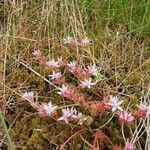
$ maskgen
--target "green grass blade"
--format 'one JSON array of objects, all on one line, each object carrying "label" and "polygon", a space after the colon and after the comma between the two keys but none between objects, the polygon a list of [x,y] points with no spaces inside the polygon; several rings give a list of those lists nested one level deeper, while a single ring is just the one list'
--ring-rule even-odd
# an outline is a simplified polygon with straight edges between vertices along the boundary
[{"label": "green grass blade", "polygon": [[0,113],[0,120],[2,124],[3,129],[6,135],[9,145],[9,149],[11,150],[15,150],[14,145],[9,134],[5,121],[3,116],[1,112]]}]

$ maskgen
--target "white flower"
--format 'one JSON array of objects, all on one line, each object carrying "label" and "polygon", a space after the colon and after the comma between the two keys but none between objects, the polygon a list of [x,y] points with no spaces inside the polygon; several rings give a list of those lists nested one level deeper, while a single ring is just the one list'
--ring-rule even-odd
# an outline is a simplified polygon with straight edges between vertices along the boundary
[{"label": "white flower", "polygon": [[39,59],[42,55],[40,50],[35,50],[32,54],[34,55],[36,59]]},{"label": "white flower", "polygon": [[92,83],[92,79],[90,78],[89,79],[85,79],[85,80],[80,82],[82,83],[78,86],[81,86],[83,88],[87,87],[88,88],[92,88],[90,87],[96,84],[94,83]]},{"label": "white flower", "polygon": [[134,119],[134,115],[133,117],[132,113],[125,111],[120,111],[118,112],[119,120],[123,123],[131,123]]},{"label": "white flower", "polygon": [[68,87],[69,86],[62,85],[62,87],[61,88],[57,88],[61,91],[56,93],[58,93],[58,94],[62,96],[67,97],[70,95],[70,91]]},{"label": "white flower", "polygon": [[51,115],[57,107],[57,106],[52,105],[52,104],[50,101],[48,104],[44,103],[45,104],[40,105],[39,112],[40,114],[45,115]]},{"label": "white flower", "polygon": [[82,39],[81,41],[81,45],[86,46],[91,44],[91,40],[86,37],[87,38]]},{"label": "white flower", "polygon": [[67,66],[71,68],[75,68],[77,64],[77,62],[75,61],[73,61],[67,64]]},{"label": "white flower", "polygon": [[64,38],[63,41],[64,39],[64,44],[70,44],[74,42],[74,41],[73,37],[67,36],[69,37]]},{"label": "white flower", "polygon": [[95,66],[97,65],[94,65],[86,67],[88,68],[87,71],[91,74],[95,76],[97,75],[98,71],[97,67]]},{"label": "white flower", "polygon": [[73,72],[74,71],[75,71],[77,64],[77,62],[75,61],[73,61],[67,64],[68,68],[69,66],[69,71]]},{"label": "white flower", "polygon": [[48,76],[51,77],[52,80],[61,78],[62,74],[61,76],[61,72],[57,72],[57,74],[54,70],[51,75]]},{"label": "white flower", "polygon": [[78,112],[73,108],[70,109],[68,108],[64,109],[62,109],[62,113],[63,113],[62,117],[61,117],[57,120],[62,120],[66,122],[67,123],[69,123],[68,120],[69,119],[72,117],[75,118],[75,114]]},{"label": "white flower", "polygon": [[57,120],[62,120],[66,122],[67,123],[69,123],[69,120],[73,119],[78,120],[78,124],[82,125],[82,124],[85,119],[83,116],[84,115],[80,112],[76,112],[78,111],[72,107],[72,108],[69,109],[69,108],[62,109],[62,113],[63,113],[62,117],[61,117]]},{"label": "white flower", "polygon": [[46,62],[46,65],[49,67],[60,67],[59,62],[54,60],[54,59],[51,60]]},{"label": "white flower", "polygon": [[141,101],[139,105],[136,106],[138,107],[140,111],[142,111],[146,113],[146,115],[149,115],[150,113],[150,106],[148,106]]},{"label": "white flower", "polygon": [[57,58],[58,65],[63,65],[63,61],[61,56],[60,58]]},{"label": "white flower", "polygon": [[134,150],[134,146],[132,142],[127,141],[125,144],[124,150]]},{"label": "white flower", "polygon": [[72,68],[76,67],[77,63],[76,61],[73,61],[67,64],[67,66],[71,68]]},{"label": "white flower", "polygon": [[112,110],[113,112],[117,110],[117,109],[121,111],[123,111],[123,109],[119,106],[124,102],[122,101],[118,101],[120,100],[116,97],[110,96],[110,98],[109,102],[108,102],[105,104],[112,108]]},{"label": "white flower", "polygon": [[23,94],[22,97],[23,98],[27,100],[28,101],[34,101],[34,92],[27,92]]},{"label": "white flower", "polygon": [[84,116],[83,115],[81,112],[78,112],[76,116],[76,117],[78,120],[78,124],[81,125],[82,125],[85,120],[86,120],[88,119]]}]

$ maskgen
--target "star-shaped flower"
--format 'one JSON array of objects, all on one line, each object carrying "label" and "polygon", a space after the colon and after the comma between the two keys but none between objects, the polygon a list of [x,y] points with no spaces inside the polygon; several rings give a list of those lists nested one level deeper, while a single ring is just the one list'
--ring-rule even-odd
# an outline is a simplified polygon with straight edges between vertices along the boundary
[{"label": "star-shaped flower", "polygon": [[82,124],[85,119],[85,116],[84,118],[82,113],[77,111],[77,110],[72,107],[73,108],[68,108],[62,109],[62,113],[63,113],[62,117],[61,117],[57,120],[61,120],[67,122],[65,123],[69,123],[70,120],[77,120],[79,125],[83,125]]},{"label": "star-shaped flower", "polygon": [[127,124],[132,122],[134,119],[134,115],[133,117],[132,113],[125,111],[119,111],[118,114],[120,122],[125,123]]},{"label": "star-shaped flower", "polygon": [[125,145],[124,150],[134,150],[134,146],[132,142],[127,141]]},{"label": "star-shaped flower", "polygon": [[48,104],[44,103],[39,106],[39,111],[38,109],[39,114],[44,115],[50,115],[54,112],[57,107],[58,106],[52,105],[51,100]]},{"label": "star-shaped flower", "polygon": [[75,114],[78,112],[72,107],[71,109],[68,108],[62,109],[62,113],[63,113],[62,117],[61,117],[57,120],[62,120],[66,122],[67,123],[69,123],[69,119],[72,117],[75,118]]},{"label": "star-shaped flower", "polygon": [[26,99],[28,101],[34,101],[34,92],[25,92],[22,96],[22,98]]},{"label": "star-shaped flower", "polygon": [[54,59],[47,61],[46,64],[48,67],[60,67],[59,62],[54,60]]},{"label": "star-shaped flower", "polygon": [[83,82],[82,80],[79,86],[83,88],[87,87],[88,88],[92,88],[90,87],[96,84],[94,83],[92,83],[92,78],[88,78],[90,79],[85,79]]},{"label": "star-shaped flower", "polygon": [[51,75],[48,76],[52,79],[50,80],[52,80],[61,78],[62,74],[61,76],[61,72],[57,72],[57,74],[54,70]]},{"label": "star-shaped flower", "polygon": [[136,106],[138,107],[140,111],[142,111],[146,112],[147,115],[150,114],[150,106],[146,104],[143,104],[145,103],[141,101],[139,105]]},{"label": "star-shaped flower", "polygon": [[93,66],[87,66],[87,69],[88,73],[89,73],[94,76],[97,76],[98,72],[97,66],[95,65],[91,65]]},{"label": "star-shaped flower", "polygon": [[57,89],[61,90],[58,92],[57,93],[62,96],[65,97],[69,97],[71,93],[69,88],[67,87],[69,86],[62,85],[62,87]]},{"label": "star-shaped flower", "polygon": [[34,52],[32,53],[35,57],[36,60],[37,58],[37,60],[41,58],[42,56],[41,51],[39,50],[34,50]]},{"label": "star-shaped flower", "polygon": [[74,43],[74,41],[73,37],[67,36],[67,37],[62,40],[64,40],[64,44],[69,44]]},{"label": "star-shaped flower", "polygon": [[67,64],[68,68],[69,66],[69,71],[72,72],[74,72],[75,71],[77,66],[77,62],[75,61],[73,61]]},{"label": "star-shaped flower", "polygon": [[134,111],[134,116],[138,118],[143,118],[147,117],[150,113],[150,106],[146,104],[146,101],[145,103],[141,101],[139,105],[137,105],[138,108],[139,109]]},{"label": "star-shaped flower", "polygon": [[110,96],[110,98],[108,102],[106,103],[105,104],[107,108],[107,105],[109,109],[109,107],[112,108],[112,112],[116,111],[117,109],[121,111],[123,111],[123,109],[119,106],[124,102],[122,101],[118,101],[120,100],[116,97],[112,96]]},{"label": "star-shaped flower", "polygon": [[87,46],[91,44],[91,40],[86,37],[87,38],[82,39],[81,42],[82,47],[83,46]]}]

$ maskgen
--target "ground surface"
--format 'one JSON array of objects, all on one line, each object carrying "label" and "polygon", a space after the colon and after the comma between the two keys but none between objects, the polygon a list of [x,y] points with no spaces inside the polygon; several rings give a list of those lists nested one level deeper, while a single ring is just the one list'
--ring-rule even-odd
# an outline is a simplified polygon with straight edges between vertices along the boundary
[{"label": "ground surface", "polygon": [[[150,43],[149,39],[150,35],[150,0],[131,1],[115,0],[109,1],[93,0],[63,0],[59,1],[47,0],[43,1],[33,0],[34,1],[27,0],[21,1],[17,0],[15,1],[0,1],[0,15],[1,27],[0,38],[1,38],[0,47],[0,109],[3,114],[6,123],[12,140],[16,149],[31,150],[51,150],[59,149],[61,145],[66,144],[63,149],[70,150],[86,150],[90,149],[89,143],[93,144],[94,129],[96,129],[109,120],[110,114],[94,116],[85,111],[91,120],[83,126],[78,126],[55,121],[49,117],[40,117],[34,109],[30,106],[28,102],[22,99],[21,95],[27,91],[33,91],[39,95],[39,102],[47,102],[50,100],[55,104],[64,106],[72,103],[66,101],[58,95],[53,86],[50,86],[47,82],[43,80],[42,76],[48,77],[50,71],[39,65],[32,55],[33,49],[40,49],[46,59],[56,58],[62,56],[63,60],[67,61],[72,60],[78,60],[84,66],[95,62],[101,69],[101,73],[104,78],[103,82],[99,82],[99,86],[105,89],[111,89],[111,94],[118,95],[121,99],[125,101],[124,107],[126,108],[128,104],[134,109],[142,96],[149,93],[150,82]],[[111,143],[124,146],[124,141],[121,132],[121,126],[115,119],[102,129],[102,133],[106,134],[105,140],[100,140],[97,144],[100,149],[112,149]],[[93,41],[89,47],[80,49],[67,47],[63,42],[63,38],[67,37],[68,35],[80,40],[87,37]],[[0,126],[0,147],[6,150],[9,144],[2,126]],[[143,149],[144,147],[147,134],[145,133],[139,140]],[[129,128],[127,127],[125,135],[128,139],[133,135],[128,134]],[[90,101],[90,96],[95,96],[88,94],[88,101]],[[135,130],[136,126],[131,126],[131,129]],[[70,137],[70,141],[66,142]]]}]

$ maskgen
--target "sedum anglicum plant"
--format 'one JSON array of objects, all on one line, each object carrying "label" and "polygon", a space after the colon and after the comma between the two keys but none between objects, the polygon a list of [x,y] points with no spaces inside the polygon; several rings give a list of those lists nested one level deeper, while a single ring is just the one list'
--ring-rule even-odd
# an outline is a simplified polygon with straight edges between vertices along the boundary
[{"label": "sedum anglicum plant", "polygon": [[[95,116],[99,116],[102,114],[112,114],[112,117],[101,127],[104,127],[111,122],[114,117],[118,119],[118,120],[121,125],[130,126],[136,121],[140,120],[145,119],[149,116],[150,112],[150,105],[141,101],[134,110],[126,110],[124,105],[124,101],[122,99],[119,95],[114,95],[108,90],[99,87],[99,82],[95,81],[95,80],[100,73],[99,67],[95,64],[91,64],[83,67],[77,60],[67,61],[63,61],[63,59],[59,58],[55,60],[54,58],[50,60],[46,61],[46,57],[42,53],[40,50],[34,50],[33,55],[36,60],[51,72],[49,75],[49,79],[52,85],[55,89],[60,97],[60,100],[64,99],[71,102],[76,107],[70,106],[72,107],[65,106],[65,108],[60,105],[51,103],[51,101],[47,103],[39,103],[37,100],[35,103],[34,98],[35,100],[34,92],[30,91],[31,92],[25,92],[22,96],[23,99],[27,100],[32,107],[37,111],[39,115],[43,116],[49,116],[53,118],[57,122],[63,122],[67,124],[73,124],[81,126],[84,126],[86,121],[88,120],[88,115],[89,113],[92,119]],[[91,40],[87,38],[78,41],[72,37],[68,36],[68,37],[64,38],[64,45],[68,46],[72,48],[78,46],[81,48],[87,47],[91,44]],[[135,147],[136,135],[134,140],[130,141],[126,139],[122,131],[124,142],[124,148],[118,146],[114,146],[114,149],[134,150]],[[76,83],[70,82],[66,79],[65,75],[64,70],[68,72],[77,81]],[[88,101],[89,95],[88,97],[89,91],[97,94],[97,100],[92,100]],[[100,132],[101,128],[98,128],[99,132]],[[80,111],[77,109],[79,107]]]}]

